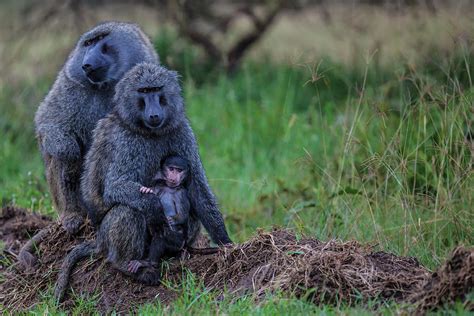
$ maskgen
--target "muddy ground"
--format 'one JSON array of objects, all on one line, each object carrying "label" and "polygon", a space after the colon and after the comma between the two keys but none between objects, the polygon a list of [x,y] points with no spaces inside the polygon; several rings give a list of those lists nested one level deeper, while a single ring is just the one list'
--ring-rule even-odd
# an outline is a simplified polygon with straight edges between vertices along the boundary
[{"label": "muddy ground", "polygon": [[[409,311],[422,313],[456,300],[464,300],[468,309],[474,309],[474,303],[465,299],[467,294],[473,290],[474,280],[474,248],[458,247],[443,265],[434,274],[421,265],[416,258],[396,256],[353,241],[345,242],[333,240],[323,242],[313,238],[298,238],[289,230],[278,229],[270,232],[258,231],[254,237],[243,243],[211,255],[194,255],[180,260],[174,259],[168,261],[163,271],[163,280],[179,285],[186,270],[191,271],[208,288],[220,293],[237,297],[247,294],[254,295],[256,300],[262,299],[267,291],[277,290],[307,298],[317,304],[334,304],[339,300],[349,304],[362,303],[371,300],[391,300],[410,303]],[[4,207],[0,216],[0,237],[4,243],[0,268],[0,304],[11,310],[22,310],[30,308],[40,301],[40,293],[45,291],[54,283],[63,258],[76,244],[94,237],[93,229],[85,224],[78,239],[66,235],[58,224],[43,216],[32,214],[26,210],[12,207]],[[76,268],[73,274],[68,295],[63,305],[66,310],[74,305],[74,295],[97,295],[97,308],[102,311],[129,311],[136,305],[159,300],[165,304],[172,302],[177,294],[172,287],[161,286],[144,286],[115,271],[100,258],[83,260]],[[21,245],[25,243],[32,234],[47,226],[50,234],[37,250],[38,262],[34,270],[26,270],[16,263],[16,256]],[[205,246],[207,241],[203,239],[198,246]]]}]

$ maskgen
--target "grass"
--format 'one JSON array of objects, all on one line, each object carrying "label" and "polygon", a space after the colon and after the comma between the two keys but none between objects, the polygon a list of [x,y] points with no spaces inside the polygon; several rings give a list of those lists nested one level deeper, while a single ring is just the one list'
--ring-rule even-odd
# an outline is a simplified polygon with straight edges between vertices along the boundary
[{"label": "grass", "polygon": [[[436,268],[459,243],[472,246],[474,242],[473,118],[474,90],[472,83],[474,67],[472,50],[460,46],[448,56],[430,55],[417,65],[398,63],[381,66],[369,55],[364,62],[349,66],[325,58],[309,64],[281,65],[249,61],[232,77],[199,66],[192,50],[162,52],[169,41],[161,36],[156,42],[161,56],[168,54],[176,57],[170,66],[180,69],[188,113],[199,142],[201,155],[210,183],[219,199],[232,240],[243,242],[260,227],[283,226],[325,240],[332,238],[354,239],[400,255],[416,257],[429,268]],[[43,174],[43,168],[34,137],[33,117],[36,107],[51,85],[53,78],[49,77],[13,86],[5,85],[0,88],[0,130],[3,138],[0,145],[0,196],[3,204],[13,203],[46,214],[54,214]],[[233,301],[219,300],[190,276],[182,282],[179,298],[169,307],[158,303],[141,306],[139,311],[144,314],[183,313],[228,314],[337,314],[341,313],[372,314],[366,306],[315,306],[304,301],[276,293],[257,305],[250,296]],[[35,313],[63,313],[55,307],[50,294],[45,292],[44,303],[36,308]],[[78,299],[78,308],[73,314],[93,313],[93,299]],[[401,306],[382,306],[377,311],[390,315]],[[463,314],[463,307],[459,304],[443,311],[452,314]]]}]

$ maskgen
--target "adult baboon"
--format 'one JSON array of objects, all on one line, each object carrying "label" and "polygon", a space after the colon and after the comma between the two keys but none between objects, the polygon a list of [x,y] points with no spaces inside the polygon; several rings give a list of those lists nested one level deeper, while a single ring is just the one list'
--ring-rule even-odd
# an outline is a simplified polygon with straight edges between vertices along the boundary
[{"label": "adult baboon", "polygon": [[60,215],[63,226],[68,233],[73,234],[77,232],[84,220],[86,212],[80,201],[80,176],[84,157],[91,143],[92,132],[98,120],[102,118],[112,109],[113,103],[114,86],[129,69],[141,62],[159,62],[158,57],[150,41],[136,24],[117,22],[108,22],[99,25],[81,36],[75,48],[71,53],[44,101],[40,104],[35,117],[36,132],[45,165],[47,180],[54,205]]},{"label": "adult baboon", "polygon": [[[160,270],[153,266],[131,274],[128,270],[129,261],[143,259],[147,243],[146,215],[160,204],[159,196],[152,194],[143,194],[139,191],[142,185],[151,186],[153,176],[159,171],[162,158],[174,155],[180,156],[189,162],[190,182],[188,186],[188,196],[190,204],[189,224],[197,226],[201,222],[214,242],[221,245],[231,243],[214,196],[209,187],[201,162],[195,137],[185,113],[177,73],[155,64],[143,63],[135,67],[118,83],[114,100],[117,107],[105,118],[100,120],[94,132],[94,140],[91,148],[87,155],[81,186],[82,193],[95,222],[100,223],[96,242],[79,245],[69,253],[63,264],[56,288],[56,297],[60,299],[64,293],[72,267],[77,260],[94,252],[102,253],[114,267],[140,281],[150,284],[159,281]],[[198,229],[188,235],[189,243],[196,237]],[[156,220],[164,224],[166,219],[163,212],[162,217]]]}]

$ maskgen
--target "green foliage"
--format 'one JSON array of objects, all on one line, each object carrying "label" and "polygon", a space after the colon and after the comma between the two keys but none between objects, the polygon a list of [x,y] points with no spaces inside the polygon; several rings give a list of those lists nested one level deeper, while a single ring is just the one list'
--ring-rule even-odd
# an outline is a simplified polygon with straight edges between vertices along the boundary
[{"label": "green foliage", "polygon": [[[175,41],[171,31],[166,31],[155,42],[163,61],[183,74],[183,87],[188,113],[199,142],[201,155],[211,184],[218,197],[232,238],[239,243],[253,235],[257,227],[286,226],[324,240],[331,238],[355,239],[401,255],[416,256],[424,264],[431,268],[437,267],[457,244],[474,245],[474,216],[472,210],[474,199],[472,120],[474,97],[472,52],[462,48],[448,56],[430,56],[423,65],[394,64],[389,68],[381,68],[375,61],[349,66],[337,64],[327,59],[308,65],[282,65],[247,62],[231,78],[199,60],[199,51]],[[0,193],[3,204],[12,203],[45,213],[54,214],[43,175],[43,168],[34,137],[33,118],[36,107],[52,82],[48,79],[15,87],[2,87],[0,93],[0,129],[2,136],[0,155]],[[347,307],[317,307],[307,302],[275,294],[257,305],[250,296],[233,301],[220,300],[194,280],[185,278],[177,300],[171,307],[155,304],[139,307],[143,314],[225,313],[232,314],[317,313],[336,314]],[[47,303],[37,311],[58,313]],[[80,311],[90,312],[94,307],[86,301]],[[361,314],[370,313],[361,307],[349,311]],[[381,313],[390,313],[390,307],[382,307]]]},{"label": "green foliage", "polygon": [[25,84],[19,88],[4,86],[0,88],[0,109],[2,113],[0,117],[0,132],[2,136],[2,142],[0,142],[0,198],[2,205],[10,204],[17,204],[52,215],[51,203],[43,174],[42,165],[35,138],[33,118],[37,106],[46,93],[50,83],[49,81],[41,81],[33,84]]}]

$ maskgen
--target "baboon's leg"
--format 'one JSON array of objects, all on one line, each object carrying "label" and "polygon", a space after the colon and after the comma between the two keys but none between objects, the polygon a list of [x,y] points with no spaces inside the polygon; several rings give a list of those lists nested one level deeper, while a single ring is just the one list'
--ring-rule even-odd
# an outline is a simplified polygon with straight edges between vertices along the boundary
[{"label": "baboon's leg", "polygon": [[60,215],[60,219],[65,230],[70,234],[76,234],[83,223],[86,216],[86,211],[81,201],[80,188],[81,164],[79,161],[75,162],[67,162],[50,156],[45,158],[46,170],[46,176],[53,202],[55,207]]},{"label": "baboon's leg", "polygon": [[[141,283],[152,285],[153,284],[158,284],[160,280],[160,270],[158,266],[153,263],[143,259],[145,254],[145,249],[147,241],[147,233],[146,220],[143,214],[126,206],[120,205],[111,209],[104,218],[101,224],[98,235],[99,247],[106,251],[108,260],[114,268],[131,277]],[[129,271],[129,264],[134,261],[145,263],[144,267],[140,269],[135,273]]]},{"label": "baboon's leg", "polygon": [[156,264],[157,265],[159,264],[162,258],[165,253],[166,247],[167,249],[166,240],[161,236],[162,235],[157,233],[152,236],[150,247],[149,245],[148,261]]},{"label": "baboon's leg", "polygon": [[161,281],[161,271],[159,267],[159,266],[152,265],[143,269],[136,274],[136,275],[132,277],[137,281],[143,284],[148,285],[159,285]]},{"label": "baboon's leg", "polygon": [[117,205],[109,210],[102,221],[98,232],[99,244],[103,249],[107,255],[107,260],[112,263],[121,266],[123,262],[127,262],[134,259],[139,260],[143,258],[146,244],[147,231],[146,230],[146,220],[142,213],[124,205]]}]

